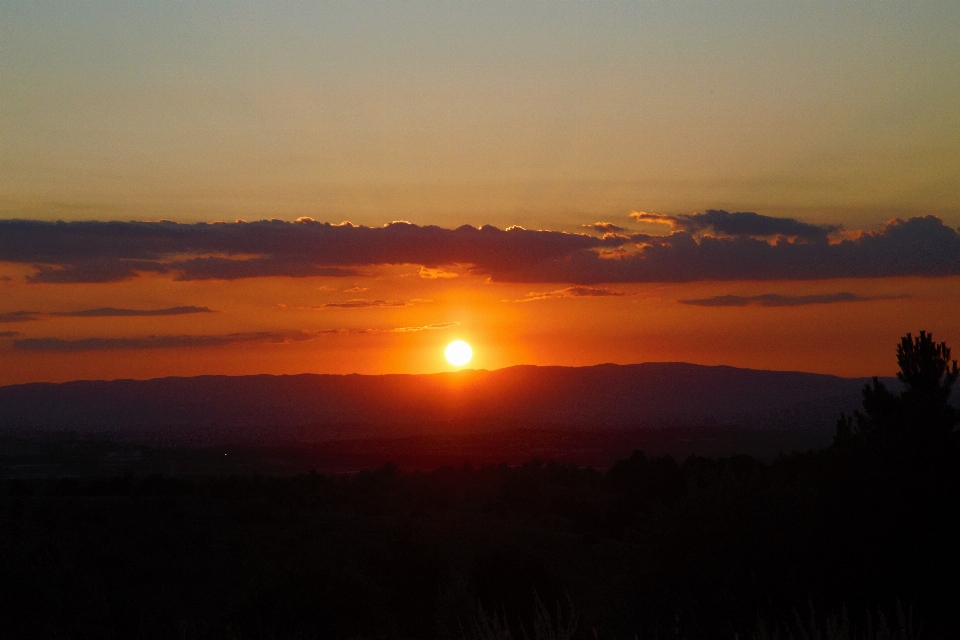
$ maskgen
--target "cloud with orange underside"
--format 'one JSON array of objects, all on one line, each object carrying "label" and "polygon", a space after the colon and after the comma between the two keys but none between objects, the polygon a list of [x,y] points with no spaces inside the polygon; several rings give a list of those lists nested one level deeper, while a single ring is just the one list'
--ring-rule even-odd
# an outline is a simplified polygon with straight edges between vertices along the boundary
[{"label": "cloud with orange underside", "polygon": [[673,231],[665,235],[607,233],[603,237],[574,233],[464,226],[452,229],[398,222],[379,227],[297,221],[178,224],[171,222],[78,222],[58,223],[0,219],[0,262],[28,265],[35,270],[25,278],[30,283],[119,282],[150,272],[182,281],[263,278],[357,277],[363,270],[390,265],[417,265],[433,271],[460,264],[467,274],[488,277],[492,282],[594,285],[599,283],[804,280],[845,278],[930,277],[960,275],[960,233],[933,216],[891,220],[879,228],[852,234],[835,225],[819,225],[753,213],[711,210],[699,215],[635,214],[638,221],[667,223]]},{"label": "cloud with orange underside", "polygon": [[511,302],[529,302],[561,298],[585,298],[608,297],[619,297],[629,295],[623,291],[587,286],[574,286],[547,292],[529,292],[525,298],[514,300]]},{"label": "cloud with orange underside", "polygon": [[437,279],[450,279],[459,277],[459,274],[455,272],[449,271],[439,268],[435,268],[419,267],[418,276],[423,279],[428,279],[432,280]]}]

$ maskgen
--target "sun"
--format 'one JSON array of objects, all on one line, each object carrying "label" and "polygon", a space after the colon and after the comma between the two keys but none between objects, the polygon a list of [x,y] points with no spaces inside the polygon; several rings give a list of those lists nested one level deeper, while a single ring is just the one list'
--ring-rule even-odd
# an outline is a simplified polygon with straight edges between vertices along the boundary
[{"label": "sun", "polygon": [[461,340],[452,342],[446,347],[445,356],[449,363],[455,366],[462,366],[467,364],[472,359],[473,351],[469,344]]}]

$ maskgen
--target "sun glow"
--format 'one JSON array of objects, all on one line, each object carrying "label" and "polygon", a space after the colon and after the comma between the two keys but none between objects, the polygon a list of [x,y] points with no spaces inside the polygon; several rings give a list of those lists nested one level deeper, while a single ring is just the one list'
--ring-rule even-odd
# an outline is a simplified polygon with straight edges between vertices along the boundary
[{"label": "sun glow", "polygon": [[448,362],[455,366],[462,366],[467,364],[472,358],[473,352],[469,344],[461,340],[458,340],[451,343],[446,347],[445,356]]}]

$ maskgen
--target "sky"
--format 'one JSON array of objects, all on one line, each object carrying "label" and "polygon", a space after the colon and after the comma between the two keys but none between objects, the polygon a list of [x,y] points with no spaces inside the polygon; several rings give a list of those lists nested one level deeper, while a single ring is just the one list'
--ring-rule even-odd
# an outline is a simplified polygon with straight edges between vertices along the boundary
[{"label": "sky", "polygon": [[861,376],[893,373],[898,337],[924,328],[960,351],[960,3],[562,2],[182,2],[5,2],[0,5],[0,383],[247,373],[420,373],[449,370],[442,349],[455,338],[474,345],[473,367],[680,361]]}]

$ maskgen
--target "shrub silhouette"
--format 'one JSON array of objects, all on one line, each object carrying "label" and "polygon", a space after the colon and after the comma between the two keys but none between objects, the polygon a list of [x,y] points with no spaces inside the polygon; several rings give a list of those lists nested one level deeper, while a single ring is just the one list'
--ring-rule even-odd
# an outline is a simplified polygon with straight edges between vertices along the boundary
[{"label": "shrub silhouette", "polygon": [[842,413],[837,425],[835,444],[848,446],[854,443],[869,443],[900,447],[921,448],[941,445],[953,435],[955,426],[960,422],[960,412],[949,404],[951,389],[958,376],[957,360],[950,361],[951,352],[944,342],[935,343],[931,334],[921,330],[916,339],[909,333],[904,336],[897,347],[897,359],[900,370],[896,376],[905,386],[899,395],[894,394],[876,377],[863,388],[863,411],[856,410],[851,418]]}]

